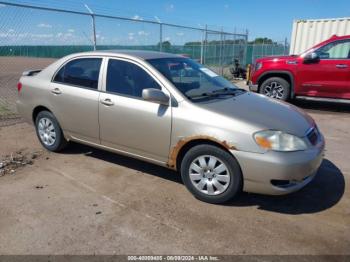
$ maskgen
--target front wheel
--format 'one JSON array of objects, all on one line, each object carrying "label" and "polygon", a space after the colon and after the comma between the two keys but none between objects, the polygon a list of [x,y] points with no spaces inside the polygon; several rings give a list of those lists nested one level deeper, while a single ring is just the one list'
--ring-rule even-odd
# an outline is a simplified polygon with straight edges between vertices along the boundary
[{"label": "front wheel", "polygon": [[242,189],[242,174],[238,163],[233,156],[223,149],[211,145],[203,144],[191,148],[185,155],[181,164],[181,174],[183,182],[189,191],[197,198],[205,202],[216,204],[227,202],[235,197]]},{"label": "front wheel", "polygon": [[290,85],[285,79],[278,77],[271,77],[264,81],[261,86],[259,92],[269,97],[281,100],[286,101],[290,98]]}]

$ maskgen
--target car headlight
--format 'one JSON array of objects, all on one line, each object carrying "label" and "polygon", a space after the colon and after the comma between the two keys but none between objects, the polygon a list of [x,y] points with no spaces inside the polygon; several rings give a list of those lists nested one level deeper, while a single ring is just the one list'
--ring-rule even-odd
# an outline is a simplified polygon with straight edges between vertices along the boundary
[{"label": "car headlight", "polygon": [[255,66],[255,69],[256,71],[262,68],[262,62],[257,62]]},{"label": "car headlight", "polygon": [[261,131],[254,134],[254,138],[257,144],[262,148],[266,150],[281,151],[296,151],[308,149],[306,144],[302,139],[298,137],[281,131],[269,130],[264,130],[266,131]]}]

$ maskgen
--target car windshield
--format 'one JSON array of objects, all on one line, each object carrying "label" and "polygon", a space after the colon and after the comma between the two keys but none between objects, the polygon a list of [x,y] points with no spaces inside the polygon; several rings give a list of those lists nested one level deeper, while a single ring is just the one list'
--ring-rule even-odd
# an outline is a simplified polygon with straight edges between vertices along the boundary
[{"label": "car windshield", "polygon": [[232,94],[239,90],[240,90],[230,82],[204,66],[190,59],[178,57],[180,58],[169,58],[151,59],[146,60],[161,73],[171,82],[172,82],[180,92],[190,99],[204,98],[209,98]]}]

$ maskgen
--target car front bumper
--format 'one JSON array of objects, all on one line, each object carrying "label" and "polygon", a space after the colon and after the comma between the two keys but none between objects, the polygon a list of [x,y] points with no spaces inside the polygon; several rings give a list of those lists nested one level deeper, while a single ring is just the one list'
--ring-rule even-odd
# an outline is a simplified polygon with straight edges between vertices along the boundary
[{"label": "car front bumper", "polygon": [[250,81],[248,82],[249,90],[253,92],[258,92],[258,85],[257,84],[253,84],[252,81]]},{"label": "car front bumper", "polygon": [[239,163],[243,174],[244,182],[243,191],[257,193],[272,195],[281,195],[290,193],[300,189],[310,182],[315,176],[322,162],[324,153],[324,142],[322,141],[319,145],[311,149],[305,151],[289,152],[276,152],[270,151],[263,154],[239,151],[231,151]]}]

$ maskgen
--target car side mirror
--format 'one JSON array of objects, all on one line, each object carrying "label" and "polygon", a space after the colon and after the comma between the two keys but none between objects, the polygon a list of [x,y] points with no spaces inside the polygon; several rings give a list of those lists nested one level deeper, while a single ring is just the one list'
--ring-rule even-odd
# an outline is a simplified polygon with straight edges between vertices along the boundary
[{"label": "car side mirror", "polygon": [[320,58],[317,53],[313,52],[306,54],[304,58],[304,62],[305,64],[316,63],[320,60]]},{"label": "car side mirror", "polygon": [[142,94],[142,96],[144,100],[156,103],[163,105],[169,105],[169,103],[170,97],[161,90],[153,88],[149,88],[147,89],[143,89]]}]

